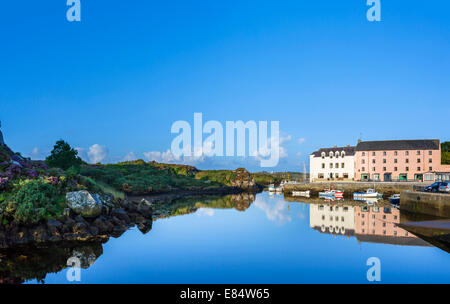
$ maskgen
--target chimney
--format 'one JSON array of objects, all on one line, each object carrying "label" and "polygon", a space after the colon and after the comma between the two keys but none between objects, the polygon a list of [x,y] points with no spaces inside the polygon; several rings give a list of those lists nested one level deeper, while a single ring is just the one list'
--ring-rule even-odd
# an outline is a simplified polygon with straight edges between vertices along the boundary
[{"label": "chimney", "polygon": [[348,145],[347,143],[346,147],[350,147],[349,143]]},{"label": "chimney", "polygon": [[334,145],[334,148],[337,148],[337,145]]},{"label": "chimney", "polygon": [[358,139],[358,143],[361,143],[361,139]]}]

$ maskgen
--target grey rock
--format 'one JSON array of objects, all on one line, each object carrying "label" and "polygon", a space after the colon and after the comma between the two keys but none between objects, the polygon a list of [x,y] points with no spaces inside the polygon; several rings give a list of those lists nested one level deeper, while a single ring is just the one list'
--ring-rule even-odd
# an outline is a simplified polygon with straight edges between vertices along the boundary
[{"label": "grey rock", "polygon": [[84,191],[70,192],[66,194],[66,202],[69,208],[78,214],[84,217],[89,218],[96,217],[101,214],[103,204],[99,195],[91,195],[88,191]]},{"label": "grey rock", "polygon": [[[2,132],[1,133],[1,129],[0,131],[0,146],[4,146],[5,144]],[[1,128],[1,121],[0,123],[0,128]]]}]

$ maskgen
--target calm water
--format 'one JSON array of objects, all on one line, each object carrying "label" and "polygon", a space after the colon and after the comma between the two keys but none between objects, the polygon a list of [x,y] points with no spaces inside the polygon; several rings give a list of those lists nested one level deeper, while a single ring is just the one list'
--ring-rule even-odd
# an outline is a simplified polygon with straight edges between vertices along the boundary
[{"label": "calm water", "polygon": [[[135,227],[116,239],[111,238],[106,244],[97,244],[76,248],[43,249],[33,253],[19,252],[2,261],[3,274],[8,263],[10,276],[22,275],[30,283],[37,283],[39,279],[44,279],[45,283],[67,283],[66,270],[61,267],[73,252],[83,253],[85,268],[81,273],[81,283],[367,283],[366,273],[369,268],[366,264],[367,258],[376,257],[381,260],[381,279],[383,283],[450,283],[450,254],[431,245],[395,226],[400,220],[399,210],[381,207],[367,210],[348,203],[312,203],[288,202],[280,195],[271,196],[265,192],[249,198],[224,197],[220,198],[188,199],[177,201],[154,222],[152,230],[144,235]],[[29,256],[26,260],[21,255]]]}]

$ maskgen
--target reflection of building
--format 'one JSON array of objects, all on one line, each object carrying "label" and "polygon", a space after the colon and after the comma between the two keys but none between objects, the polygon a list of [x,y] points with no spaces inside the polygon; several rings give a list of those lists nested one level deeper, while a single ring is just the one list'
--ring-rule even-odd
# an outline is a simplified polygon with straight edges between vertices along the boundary
[{"label": "reflection of building", "polygon": [[400,210],[393,208],[372,206],[374,207],[363,206],[365,207],[355,207],[355,234],[358,240],[358,241],[367,242],[383,243],[403,245],[427,246],[427,243],[416,237],[416,236],[397,226],[400,222]]},{"label": "reflection of building", "polygon": [[339,234],[344,235],[353,235],[355,230],[354,213],[354,208],[350,206],[325,204],[311,204],[310,207],[310,227],[318,230],[323,233]]},{"label": "reflection of building", "polygon": [[355,153],[355,147],[346,146],[348,147],[321,148],[310,155],[310,182],[325,180],[353,180],[355,169],[354,170],[355,161],[354,157]]},{"label": "reflection of building", "polygon": [[391,244],[421,246],[429,246],[429,244],[396,225],[400,223],[400,211],[389,207],[365,206],[349,206],[338,204],[310,204],[310,227],[322,233],[340,235],[355,236],[359,242],[367,242]]}]

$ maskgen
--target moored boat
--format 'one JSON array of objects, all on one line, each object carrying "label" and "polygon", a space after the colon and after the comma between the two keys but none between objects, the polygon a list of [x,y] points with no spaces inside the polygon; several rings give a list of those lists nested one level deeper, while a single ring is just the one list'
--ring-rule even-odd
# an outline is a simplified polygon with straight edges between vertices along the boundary
[{"label": "moored boat", "polygon": [[392,195],[389,199],[390,203],[393,204],[400,204],[400,194],[396,194]]},{"label": "moored boat", "polygon": [[292,191],[292,196],[297,197],[297,196],[304,197],[310,197],[310,192],[309,190],[307,191]]},{"label": "moored boat", "polygon": [[328,197],[343,198],[344,194],[344,192],[340,190],[329,190],[327,189],[322,192],[319,192],[319,197]]}]

